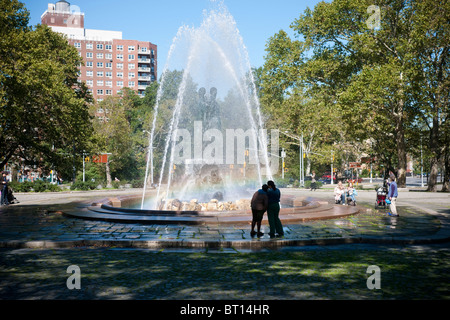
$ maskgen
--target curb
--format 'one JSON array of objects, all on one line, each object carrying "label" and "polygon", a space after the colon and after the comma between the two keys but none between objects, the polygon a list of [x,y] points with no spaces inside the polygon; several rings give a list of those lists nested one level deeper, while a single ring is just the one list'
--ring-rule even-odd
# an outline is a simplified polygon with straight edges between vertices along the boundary
[{"label": "curb", "polygon": [[17,249],[62,249],[82,247],[146,249],[184,248],[185,249],[204,248],[217,249],[225,248],[248,249],[275,249],[284,247],[319,246],[347,244],[381,244],[408,245],[431,244],[438,244],[445,243],[450,241],[450,237],[420,237],[413,239],[400,237],[396,238],[392,237],[356,237],[354,238],[335,238],[313,239],[291,239],[226,241],[180,240],[78,240],[58,241],[49,240],[27,241],[13,240],[0,242],[0,248]]}]

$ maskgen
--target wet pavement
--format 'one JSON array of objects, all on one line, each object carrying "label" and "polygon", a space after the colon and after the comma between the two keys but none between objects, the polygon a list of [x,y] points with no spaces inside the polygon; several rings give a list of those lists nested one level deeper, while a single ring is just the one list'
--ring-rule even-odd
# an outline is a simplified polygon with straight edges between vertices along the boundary
[{"label": "wet pavement", "polygon": [[[63,216],[65,210],[81,209],[94,200],[104,196],[104,191],[96,193],[40,194],[30,195],[24,194],[15,196],[26,200],[0,209],[0,247],[17,248],[61,248],[85,246],[106,246],[140,248],[187,248],[206,247],[211,248],[224,247],[240,249],[256,249],[317,244],[362,243],[389,243],[404,244],[441,243],[450,240],[450,227],[449,223],[450,199],[449,194],[440,194],[440,201],[433,201],[433,206],[427,205],[421,200],[417,205],[412,198],[406,205],[399,200],[399,217],[387,216],[387,209],[375,210],[371,203],[363,197],[370,197],[370,193],[358,192],[363,195],[358,203],[361,213],[348,217],[291,224],[284,224],[284,239],[269,239],[268,232],[267,217],[264,218],[262,231],[266,234],[260,238],[251,238],[250,233],[250,221],[246,224],[227,224],[189,225],[164,224],[146,225],[135,223],[124,223],[78,219]],[[329,196],[327,192],[313,193],[316,198],[324,200]],[[286,190],[286,193],[303,194],[306,192]],[[413,193],[416,200],[418,193]]]}]

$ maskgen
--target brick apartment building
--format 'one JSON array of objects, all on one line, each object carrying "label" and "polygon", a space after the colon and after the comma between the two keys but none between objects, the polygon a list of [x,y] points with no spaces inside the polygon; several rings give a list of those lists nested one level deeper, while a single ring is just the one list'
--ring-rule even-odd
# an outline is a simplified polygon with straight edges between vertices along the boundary
[{"label": "brick apartment building", "polygon": [[55,3],[48,3],[48,9],[41,15],[41,24],[47,25],[54,31],[66,35],[70,44],[76,48],[84,61],[84,66],[80,67],[79,81],[85,82],[96,101],[102,101],[106,96],[115,95],[125,87],[133,89],[142,97],[146,88],[157,79],[157,45],[145,41],[129,40],[122,39],[122,31],[116,31],[85,29],[84,24],[84,13],[80,12],[78,6],[72,6],[66,1],[62,0]]}]

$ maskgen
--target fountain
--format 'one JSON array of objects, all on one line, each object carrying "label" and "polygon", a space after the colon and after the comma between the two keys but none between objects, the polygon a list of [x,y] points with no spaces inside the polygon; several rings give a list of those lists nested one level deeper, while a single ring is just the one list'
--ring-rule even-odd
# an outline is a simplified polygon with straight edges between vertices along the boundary
[{"label": "fountain", "polygon": [[[253,75],[245,46],[233,18],[223,4],[219,3],[216,9],[205,12],[203,22],[199,28],[181,27],[173,41],[161,79],[155,105],[149,144],[145,181],[140,209],[156,209],[163,210],[174,206],[168,202],[191,202],[194,198],[208,202],[215,200],[228,202],[236,200],[236,196],[252,197],[246,191],[246,187],[250,185],[253,190],[262,185],[263,177],[272,178],[267,150],[267,137],[263,128],[263,123]],[[156,198],[145,202],[148,184],[154,185],[154,164],[157,155],[159,162]],[[156,131],[165,133],[157,137]],[[161,150],[160,154],[155,154],[154,150]]]},{"label": "fountain", "polygon": [[[271,130],[270,138],[264,127],[253,74],[246,49],[232,16],[222,3],[215,3],[218,7],[204,13],[204,19],[200,27],[194,28],[184,26],[179,29],[170,48],[157,93],[150,133],[143,194],[102,199],[83,208],[78,207],[65,212],[66,216],[88,219],[149,224],[200,224],[247,223],[251,220],[250,197],[262,185],[263,181],[272,180],[272,172],[278,171],[278,157],[268,157],[268,147],[270,143],[272,156],[279,153],[277,130]],[[280,216],[284,223],[294,223],[312,219],[334,218],[357,213],[360,209],[337,207],[312,199],[283,193]]]}]

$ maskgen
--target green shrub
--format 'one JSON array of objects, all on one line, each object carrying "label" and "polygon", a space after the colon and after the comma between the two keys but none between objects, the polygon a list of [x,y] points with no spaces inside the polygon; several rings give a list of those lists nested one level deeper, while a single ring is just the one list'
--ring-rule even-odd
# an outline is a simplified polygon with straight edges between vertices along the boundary
[{"label": "green shrub", "polygon": [[[144,178],[140,179],[130,181],[130,185],[131,184],[133,188],[143,188],[144,186]],[[148,187],[150,187],[149,184]]]},{"label": "green shrub", "polygon": [[91,181],[85,181],[87,182],[79,181],[75,181],[77,182],[73,183],[70,189],[73,190],[80,190],[85,191],[92,190],[96,189],[96,183]]},{"label": "green shrub", "polygon": [[57,192],[61,191],[61,188],[54,184],[40,180],[36,180],[38,181],[30,182],[32,181],[27,181],[21,182],[13,181],[9,183],[9,187],[14,191],[12,192],[32,192],[30,191],[39,192]]},{"label": "green shrub", "polygon": [[[311,187],[311,180],[307,180],[306,182],[305,180],[305,184],[304,188],[306,189],[310,189]],[[323,183],[319,181],[316,181],[316,188],[318,189],[322,187],[323,185]]]},{"label": "green shrub", "polygon": [[120,185],[121,185],[120,181],[114,181],[116,180],[112,181],[112,187],[115,189],[119,189]]}]

